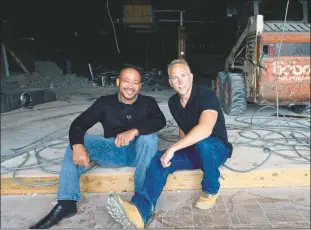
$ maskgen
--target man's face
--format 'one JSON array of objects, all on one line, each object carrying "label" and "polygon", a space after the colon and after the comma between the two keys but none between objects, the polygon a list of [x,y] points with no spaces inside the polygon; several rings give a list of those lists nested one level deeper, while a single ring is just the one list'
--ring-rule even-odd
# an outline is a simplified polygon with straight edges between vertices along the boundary
[{"label": "man's face", "polygon": [[134,99],[139,92],[141,88],[141,77],[139,72],[134,69],[132,69],[128,68],[130,69],[125,69],[121,71],[120,75],[116,82],[120,92],[122,98],[127,100],[130,101]]},{"label": "man's face", "polygon": [[192,73],[190,73],[186,65],[182,64],[176,64],[171,67],[169,75],[170,76],[169,81],[170,85],[174,88],[177,93],[182,96],[187,94],[191,88],[192,87],[193,77]]}]

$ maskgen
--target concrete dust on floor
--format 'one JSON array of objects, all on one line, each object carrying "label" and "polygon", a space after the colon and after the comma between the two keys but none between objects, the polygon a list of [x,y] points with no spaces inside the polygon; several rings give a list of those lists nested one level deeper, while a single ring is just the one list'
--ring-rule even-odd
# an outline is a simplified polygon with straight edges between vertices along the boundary
[{"label": "concrete dust on floor", "polygon": [[[222,189],[216,205],[213,209],[204,211],[194,208],[194,204],[201,191],[188,190],[180,191],[164,191],[159,198],[156,210],[154,215],[146,228],[219,228],[226,229],[231,228],[258,229],[281,228],[310,229],[310,188],[304,187],[298,188],[274,188],[242,189]],[[56,203],[56,195],[34,195],[30,196],[1,196],[1,228],[27,228],[48,213]],[[84,194],[82,201],[78,205],[78,214],[68,219],[66,219],[52,228],[89,228],[118,229],[123,228],[112,219],[105,209],[105,204],[108,193],[97,194]],[[134,193],[123,193],[125,199],[129,200]]]}]

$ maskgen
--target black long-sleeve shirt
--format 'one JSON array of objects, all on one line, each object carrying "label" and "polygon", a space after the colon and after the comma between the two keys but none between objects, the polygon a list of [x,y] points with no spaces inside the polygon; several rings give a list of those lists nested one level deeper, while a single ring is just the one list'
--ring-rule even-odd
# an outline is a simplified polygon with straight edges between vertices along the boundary
[{"label": "black long-sleeve shirt", "polygon": [[166,120],[155,99],[151,97],[138,94],[138,96],[134,103],[130,105],[125,104],[119,101],[118,93],[112,95],[102,96],[95,101],[90,107],[76,118],[72,123],[69,130],[69,139],[71,147],[75,144],[84,144],[84,136],[88,129],[95,125],[97,122],[101,122],[104,129],[104,135],[106,138],[115,137],[120,133],[135,128],[138,130],[140,135],[147,135],[161,130],[166,124]]}]

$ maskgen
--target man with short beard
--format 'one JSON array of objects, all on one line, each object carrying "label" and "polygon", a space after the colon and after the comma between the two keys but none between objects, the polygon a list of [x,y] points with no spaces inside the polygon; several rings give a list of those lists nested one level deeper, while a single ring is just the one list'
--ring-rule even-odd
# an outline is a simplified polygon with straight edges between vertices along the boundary
[{"label": "man with short beard", "polygon": [[[65,152],[61,168],[57,197],[58,202],[48,215],[47,215],[29,229],[46,229],[52,227],[64,218],[72,216],[77,213],[77,208],[76,203],[80,201],[81,197],[80,192],[80,177],[91,161],[95,162],[99,165],[105,167],[132,167],[136,166],[134,177],[134,185],[137,192],[141,189],[146,175],[146,170],[157,151],[158,143],[158,136],[154,133],[166,126],[166,120],[155,99],[151,97],[139,94],[142,85],[140,72],[133,68],[126,68],[121,71],[116,83],[119,88],[119,92],[115,94],[100,97],[84,112],[75,119],[70,126],[69,135],[69,144]],[[101,122],[104,129],[104,136],[90,135],[86,134],[87,130],[94,126],[97,122]]]},{"label": "man with short beard", "polygon": [[158,152],[153,158],[147,171],[145,183],[140,191],[136,191],[130,202],[126,201],[119,195],[113,193],[108,196],[107,205],[107,209],[113,218],[127,228],[144,228],[148,222],[155,209],[157,201],[166,183],[168,175],[178,170],[184,170],[199,169],[203,170],[202,189],[201,195],[194,206],[199,209],[211,209],[215,205],[219,192],[220,185],[219,180],[220,175],[219,168],[232,154],[232,146],[228,140],[224,116],[220,107],[219,102],[214,92],[203,86],[193,84],[193,76],[186,61],[182,60],[174,60],[168,65],[169,82],[176,92],[168,101],[169,108],[171,113],[179,127],[180,140],[173,144],[166,150]]}]

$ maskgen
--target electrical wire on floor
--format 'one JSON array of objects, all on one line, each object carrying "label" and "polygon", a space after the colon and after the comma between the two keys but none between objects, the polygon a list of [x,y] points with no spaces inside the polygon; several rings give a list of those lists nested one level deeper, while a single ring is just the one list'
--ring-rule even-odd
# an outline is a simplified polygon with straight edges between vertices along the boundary
[{"label": "electrical wire on floor", "polygon": [[[238,146],[257,148],[261,149],[266,156],[264,160],[255,164],[255,166],[245,170],[236,169],[224,163],[224,167],[234,172],[245,173],[255,170],[264,165],[270,158],[274,154],[291,161],[296,164],[310,164],[310,137],[306,133],[310,132],[310,119],[309,121],[296,118],[287,119],[281,111],[280,112],[284,117],[278,121],[283,123],[283,125],[276,126],[273,119],[268,116],[256,116],[257,111],[251,116],[240,116],[235,118],[235,124],[227,124],[227,131],[238,132],[234,135],[234,139],[229,141],[234,145],[234,149]],[[168,125],[164,130],[159,132],[159,137],[165,141],[173,143],[177,141],[179,138],[177,134],[178,126],[169,121]],[[282,132],[278,130],[281,126]],[[294,155],[287,153],[289,152],[294,153]]]},{"label": "electrical wire on floor", "polygon": [[[235,146],[233,147],[242,146],[262,149],[262,153],[266,155],[264,160],[258,162],[255,166],[245,170],[236,169],[224,163],[224,167],[234,172],[245,173],[255,170],[264,165],[270,158],[273,154],[291,161],[296,164],[310,164],[310,138],[307,134],[310,130],[310,120],[298,118],[286,118],[284,114],[280,111],[284,118],[278,120],[284,124],[275,125],[275,120],[268,116],[261,116],[256,114],[263,108],[254,113],[252,116],[240,116],[235,118],[235,124],[227,124],[227,131],[238,132],[230,142]],[[37,181],[31,184],[25,182],[21,180],[17,179],[17,174],[24,170],[39,168],[46,173],[55,174],[59,174],[59,171],[51,170],[46,168],[61,164],[62,157],[49,159],[43,156],[43,151],[47,149],[64,149],[68,143],[68,128],[62,128],[43,137],[38,140],[20,148],[11,149],[12,153],[1,156],[1,175],[9,174],[13,173],[13,178],[17,183],[29,186],[47,186],[57,184],[59,181],[45,182],[41,182]],[[167,142],[172,143],[176,142],[179,138],[177,134],[178,132],[178,126],[174,124],[174,120],[169,120],[166,127],[158,133],[159,138]],[[7,161],[18,157],[25,157],[17,167],[8,167],[3,164]],[[98,166],[94,165],[88,169],[83,173],[85,174],[95,169]],[[35,163],[27,164],[31,157],[35,157]],[[287,152],[295,153],[294,155],[286,153]]]},{"label": "electrical wire on floor", "polygon": [[[53,185],[58,183],[58,181],[46,182],[36,182],[32,184],[24,182],[16,177],[17,173],[23,170],[26,170],[38,168],[47,173],[54,174],[59,174],[59,171],[54,171],[45,168],[61,164],[63,157],[48,159],[40,155],[44,149],[64,149],[64,147],[60,147],[65,144],[69,145],[68,144],[68,138],[64,138],[68,133],[68,128],[64,128],[53,132],[41,138],[40,139],[20,148],[11,149],[12,153],[2,156],[1,157],[1,175],[9,174],[13,173],[13,180],[20,184],[28,186],[46,186]],[[14,167],[7,167],[3,165],[4,162],[19,157],[24,157],[25,159],[18,166]],[[31,164],[25,165],[33,154],[37,162]],[[93,170],[98,166],[95,165],[87,169],[83,174],[87,173]]]}]

